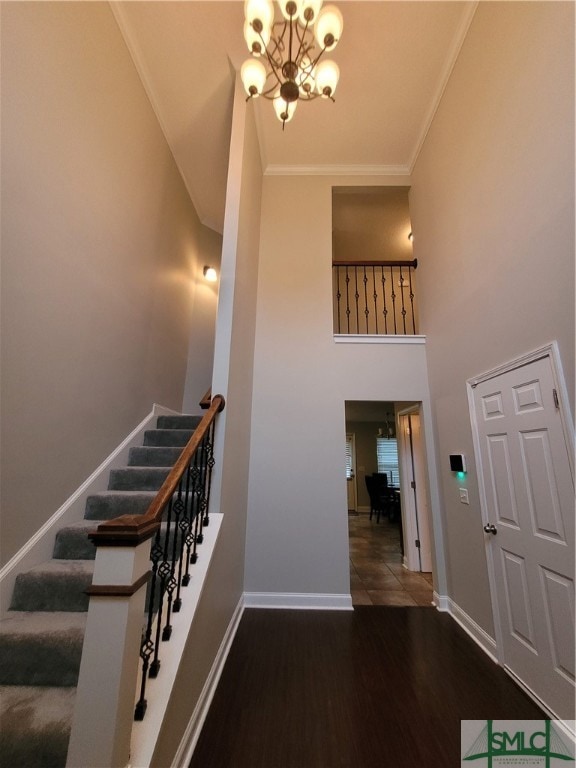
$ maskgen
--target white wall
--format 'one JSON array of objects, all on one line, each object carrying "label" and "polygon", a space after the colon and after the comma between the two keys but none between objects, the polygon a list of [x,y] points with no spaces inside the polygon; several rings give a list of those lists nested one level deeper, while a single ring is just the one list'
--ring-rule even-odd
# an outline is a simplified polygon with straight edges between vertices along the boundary
[{"label": "white wall", "polygon": [[345,400],[428,400],[425,346],[411,345],[336,344],[333,339],[331,262],[332,186],[398,184],[398,179],[373,178],[285,177],[270,176],[264,178],[254,371],[254,385],[245,586],[247,592],[349,594],[347,507],[344,465],[345,445]]},{"label": "white wall", "polygon": [[226,407],[217,420],[214,476],[210,503],[212,511],[224,513],[220,535],[200,601],[162,733],[153,758],[152,766],[170,765],[243,592],[249,456],[251,425],[252,377],[260,223],[260,204],[262,184],[262,172],[252,105],[246,105],[243,88],[238,77],[235,92],[222,255],[220,294],[219,298],[212,392],[225,395]]},{"label": "white wall", "polygon": [[[430,131],[413,172],[410,200],[415,255],[420,261],[418,276],[421,328],[428,338],[428,362],[442,489],[450,595],[488,634],[494,632],[466,391],[466,379],[555,339],[559,342],[573,413],[574,401],[574,3],[480,3]],[[468,456],[469,507],[459,503],[458,488],[462,484],[449,472],[448,453],[463,452]]]},{"label": "white wall", "polygon": [[[12,556],[151,409],[153,401],[180,410],[187,365],[190,328],[195,313],[202,315],[202,300],[194,285],[202,278],[205,242],[210,239],[196,215],[113,16],[107,3],[2,3],[2,562]],[[199,377],[209,386],[210,363]]]}]

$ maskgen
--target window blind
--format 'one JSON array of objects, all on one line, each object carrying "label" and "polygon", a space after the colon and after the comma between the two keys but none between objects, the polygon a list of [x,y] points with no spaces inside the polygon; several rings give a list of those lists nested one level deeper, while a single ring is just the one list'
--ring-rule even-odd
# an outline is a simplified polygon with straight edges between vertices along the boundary
[{"label": "window blind", "polygon": [[352,437],[347,435],[346,442],[346,478],[350,480],[353,476],[352,455]]},{"label": "window blind", "polygon": [[391,438],[377,437],[377,464],[379,473],[388,473],[389,485],[399,485],[398,451],[396,438]]}]

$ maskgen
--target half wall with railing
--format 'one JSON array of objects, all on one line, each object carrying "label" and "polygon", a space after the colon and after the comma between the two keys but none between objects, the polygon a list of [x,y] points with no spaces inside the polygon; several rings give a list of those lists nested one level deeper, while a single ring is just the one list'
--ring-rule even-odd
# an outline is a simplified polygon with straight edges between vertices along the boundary
[{"label": "half wall with railing", "polygon": [[130,743],[133,719],[142,720],[146,716],[148,680],[161,674],[162,658],[169,653],[173,626],[186,598],[186,588],[191,580],[191,568],[197,560],[197,547],[203,543],[205,527],[209,524],[210,485],[214,460],[214,431],[217,414],[224,409],[225,401],[221,395],[215,395],[199,424],[145,514],[128,514],[100,524],[90,536],[97,548],[93,582],[89,589],[90,601],[67,765],[88,767],[128,765],[130,755]]},{"label": "half wall with railing", "polygon": [[363,262],[333,261],[333,310],[335,334],[364,335],[414,335],[418,333],[418,323],[415,284],[415,271],[417,267],[417,259],[410,261],[367,261]]}]

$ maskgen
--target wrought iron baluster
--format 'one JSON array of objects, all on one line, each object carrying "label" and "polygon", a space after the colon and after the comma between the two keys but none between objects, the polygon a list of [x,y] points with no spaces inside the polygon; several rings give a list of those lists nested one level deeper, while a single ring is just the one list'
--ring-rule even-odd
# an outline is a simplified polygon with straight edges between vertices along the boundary
[{"label": "wrought iron baluster", "polygon": [[[183,513],[179,523],[181,541],[179,549],[177,588],[177,592],[173,608],[174,612],[179,612],[182,604],[181,595],[181,587],[189,584],[190,578],[188,568],[187,555],[189,548],[188,540],[191,524],[188,512],[189,494],[189,472],[188,469],[182,479],[185,477],[185,487],[183,505]],[[183,573],[185,562],[186,560],[186,571]]]},{"label": "wrought iron baluster", "polygon": [[192,552],[188,561],[192,564],[197,563],[197,545],[202,542],[199,538],[198,503],[198,497],[201,477],[200,476],[199,458],[202,452],[202,448],[200,445],[194,456],[194,461],[190,471],[192,484],[191,505],[190,515],[193,526],[193,533],[192,537],[193,545]]},{"label": "wrought iron baluster", "polygon": [[401,312],[403,324],[403,332],[406,336],[406,313],[404,295],[404,279],[402,271],[402,266],[400,266],[399,275],[400,275],[399,279],[400,285],[401,300],[402,306]]},{"label": "wrought iron baluster", "polygon": [[355,299],[356,317],[356,333],[359,333],[359,303],[358,280],[358,267],[356,266],[354,267],[355,285],[355,293],[354,295]]},{"label": "wrought iron baluster", "polygon": [[372,266],[372,272],[373,294],[374,307],[375,329],[375,333],[378,334],[378,321],[377,302],[377,298],[376,279],[375,268],[376,267]]},{"label": "wrought iron baluster", "polygon": [[368,299],[367,288],[368,278],[366,272],[366,267],[364,264],[363,271],[364,295],[364,301],[365,309],[364,307],[365,320],[366,334],[370,333],[369,332],[369,316]]},{"label": "wrought iron baluster", "polygon": [[387,318],[388,312],[386,300],[386,280],[384,268],[382,265],[381,270],[381,277],[383,297],[383,305],[384,327],[384,333],[386,334],[388,333],[387,322]]},{"label": "wrought iron baluster", "polygon": [[350,334],[350,316],[351,312],[350,307],[349,297],[350,279],[348,270],[348,266],[346,266],[346,275],[345,279],[346,285],[346,305],[347,327],[347,333]]},{"label": "wrought iron baluster", "polygon": [[336,272],[337,288],[337,295],[336,293],[337,301],[337,332],[341,334],[340,302],[341,298],[340,285],[340,267],[335,267]]},{"label": "wrought iron baluster", "polygon": [[[176,577],[176,593],[172,607],[173,612],[177,614],[182,606],[182,599],[180,595],[180,589],[182,585],[182,565],[186,535],[186,528],[187,524],[186,515],[186,510],[187,488],[182,492],[182,485],[188,486],[188,482],[184,480],[184,474],[180,479],[178,486],[178,506],[177,518],[174,522],[175,533],[173,554],[174,562],[177,563],[178,574]],[[178,547],[175,546],[179,533],[180,541]]]},{"label": "wrought iron baluster", "polygon": [[215,425],[212,423],[207,436],[206,477],[206,513],[204,519],[204,526],[209,526],[209,520],[210,496],[211,490],[212,472],[215,465],[214,453],[213,449],[214,443],[214,431]]},{"label": "wrought iron baluster", "polygon": [[167,583],[171,573],[171,567],[167,560],[167,542],[169,542],[169,533],[173,500],[172,497],[168,504],[168,508],[167,521],[168,525],[162,548],[162,558],[158,565],[159,587],[156,630],[154,644],[154,658],[150,667],[149,676],[153,678],[157,677],[161,665],[159,655],[160,642],[162,635],[162,627],[164,608],[164,601]]},{"label": "wrought iron baluster", "polygon": [[391,265],[390,270],[391,293],[392,305],[392,311],[394,322],[394,334],[397,334],[397,327],[396,318],[395,303],[396,293],[395,295],[394,281],[393,268]]},{"label": "wrought iron baluster", "polygon": [[412,267],[409,267],[409,285],[410,291],[409,296],[411,304],[412,324],[413,330],[413,334],[416,334],[415,320],[414,307],[414,295],[412,283]]},{"label": "wrought iron baluster", "polygon": [[140,694],[135,709],[135,720],[140,721],[144,719],[147,703],[145,696],[147,679],[149,675],[153,677],[151,673],[151,660],[155,647],[152,639],[156,592],[158,585],[158,568],[163,552],[160,540],[161,532],[160,527],[154,537],[154,542],[151,548],[150,558],[152,565],[152,573],[148,588],[147,600],[148,606],[146,620],[146,624],[141,643],[140,656],[142,663]]}]

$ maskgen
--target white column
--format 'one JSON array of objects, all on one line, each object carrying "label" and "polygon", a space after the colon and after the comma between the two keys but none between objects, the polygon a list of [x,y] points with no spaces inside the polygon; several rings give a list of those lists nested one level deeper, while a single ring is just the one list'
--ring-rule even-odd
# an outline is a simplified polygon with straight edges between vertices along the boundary
[{"label": "white column", "polygon": [[145,575],[150,567],[150,540],[133,547],[100,546],[97,550],[93,588],[126,594],[103,594],[91,596],[79,676],[77,695],[67,760],[67,768],[122,768],[129,763],[131,734],[134,711],[135,692],[138,683],[139,655],[142,629],[144,618],[146,586]]}]

